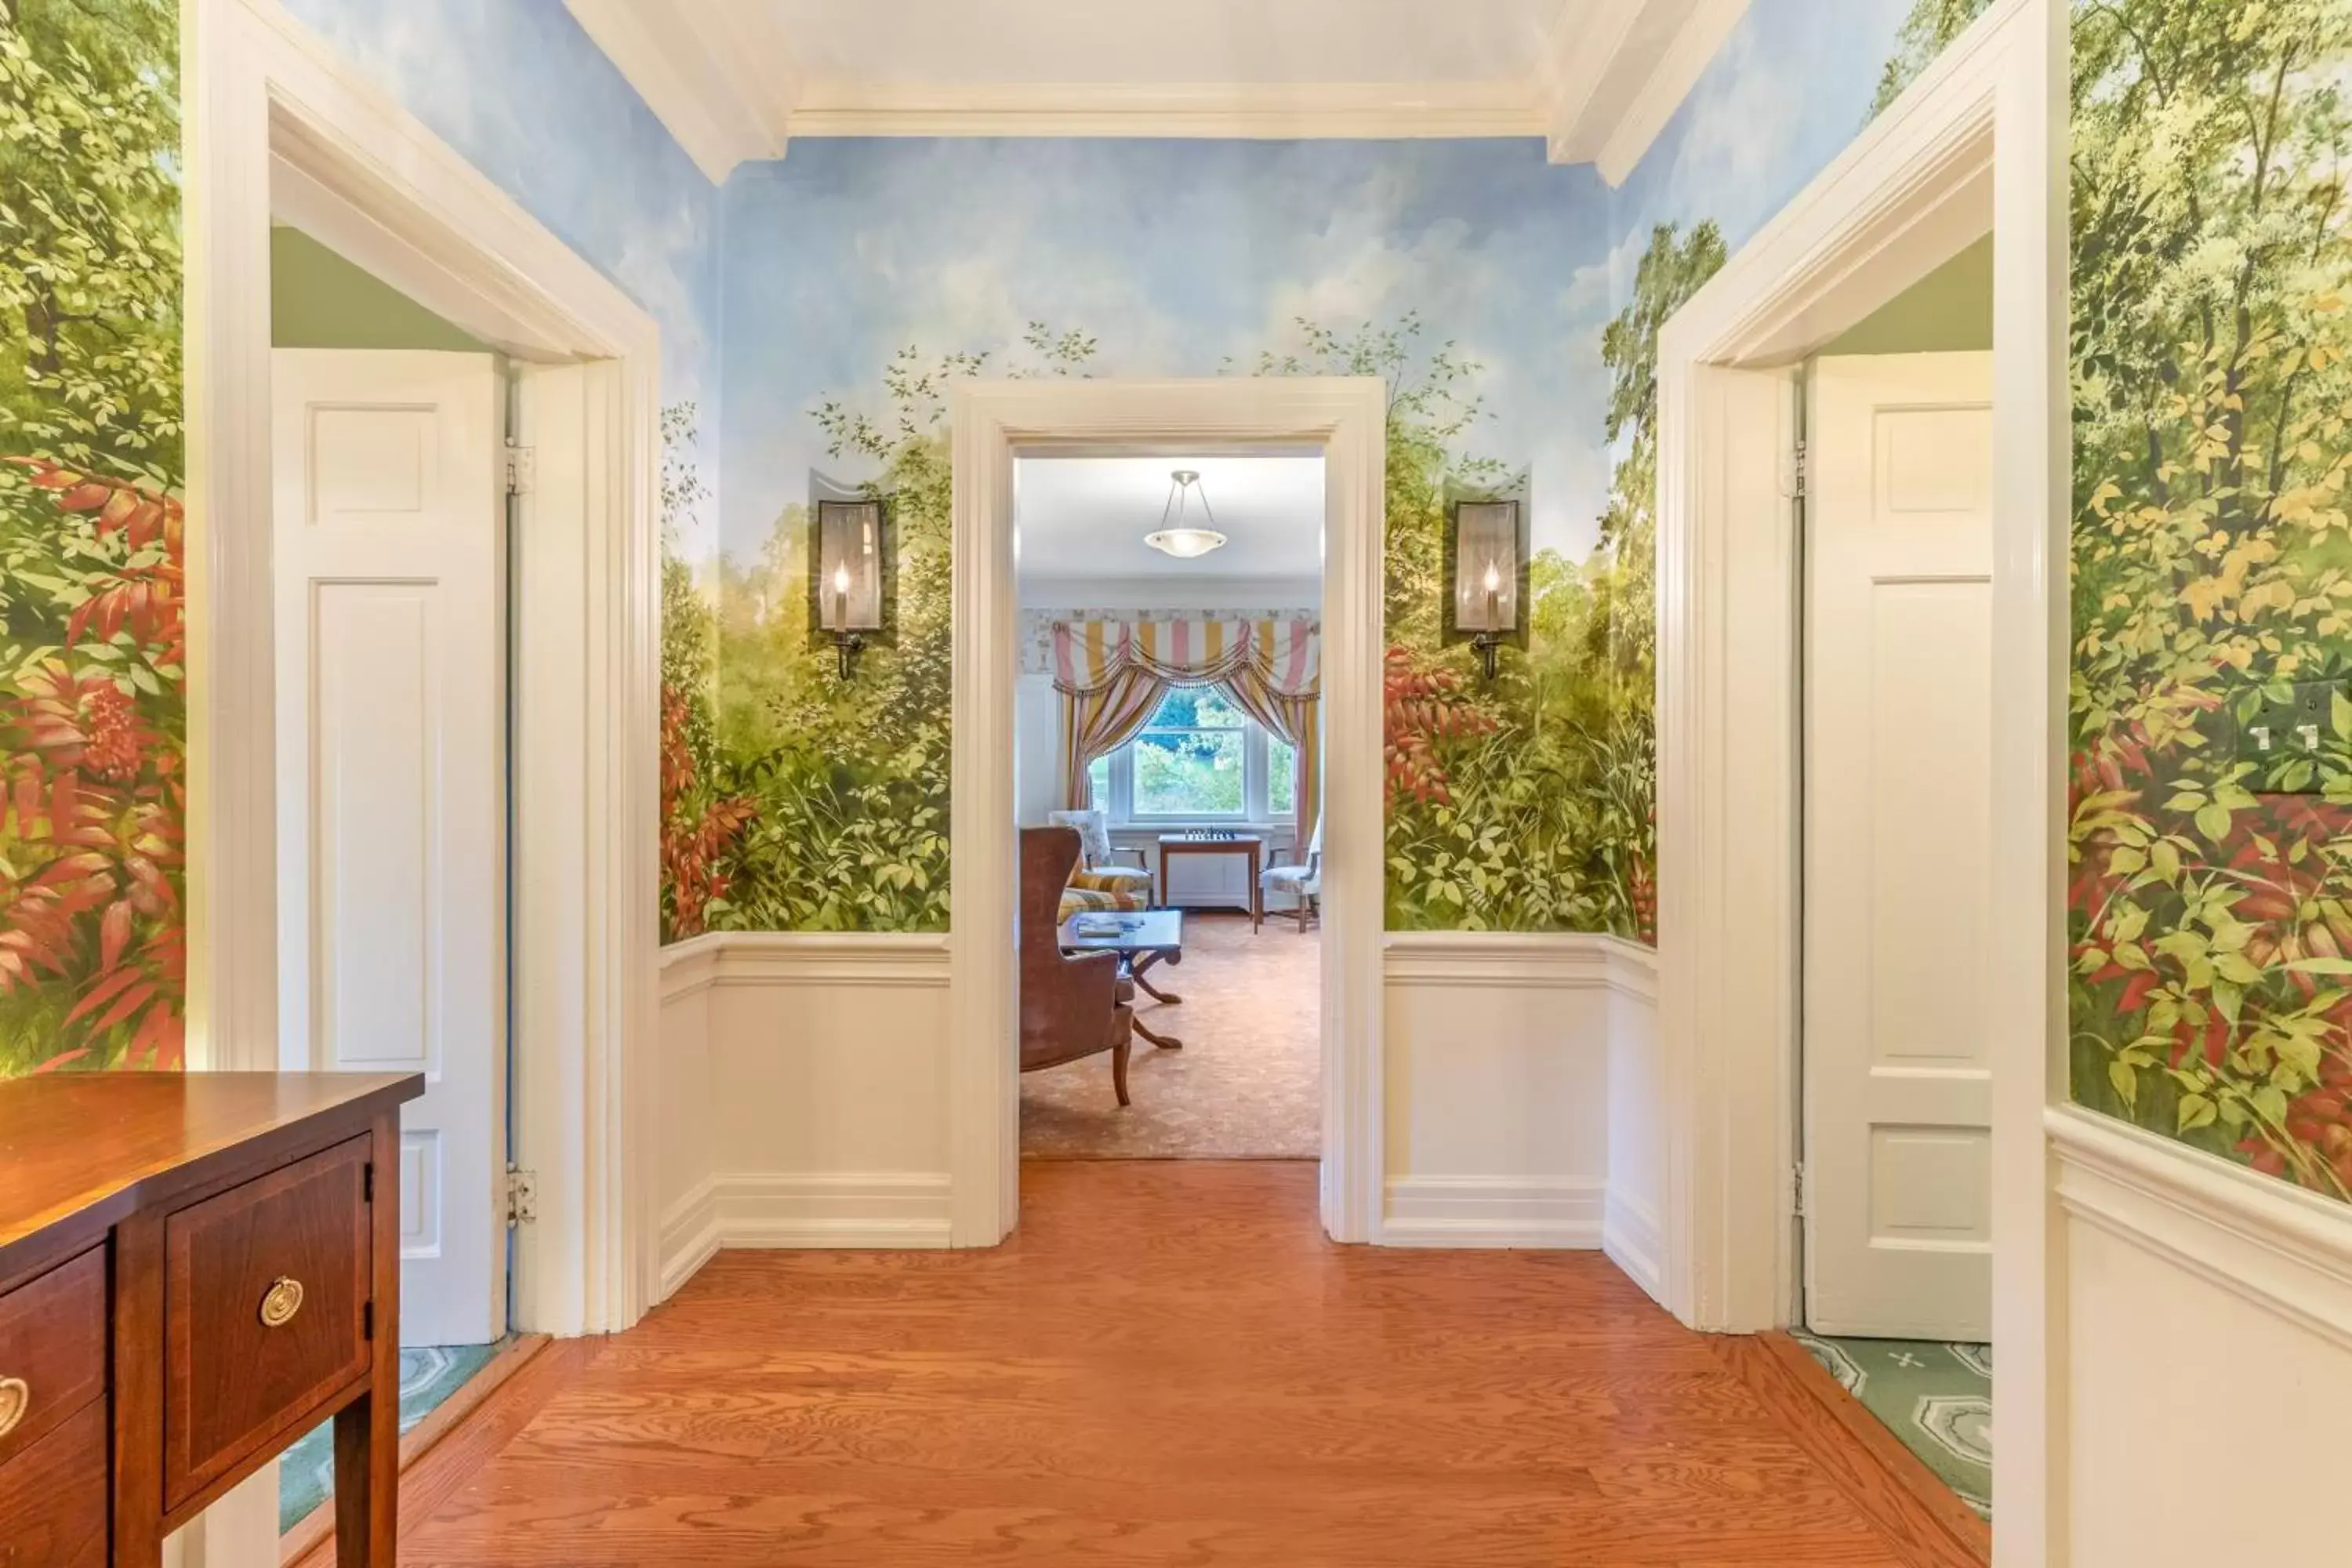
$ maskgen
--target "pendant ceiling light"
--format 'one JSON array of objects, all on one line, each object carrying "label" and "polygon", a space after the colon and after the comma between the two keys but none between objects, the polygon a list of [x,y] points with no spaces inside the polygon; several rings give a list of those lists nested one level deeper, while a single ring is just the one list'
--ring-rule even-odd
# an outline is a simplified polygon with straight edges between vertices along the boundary
[{"label": "pendant ceiling light", "polygon": [[1197,526],[1189,520],[1192,507],[1196,501],[1201,523],[1213,525],[1214,521],[1200,486],[1200,476],[1195,470],[1181,469],[1171,472],[1171,484],[1159,529],[1144,536],[1144,543],[1178,560],[1197,558],[1226,544],[1228,536],[1211,526]]}]

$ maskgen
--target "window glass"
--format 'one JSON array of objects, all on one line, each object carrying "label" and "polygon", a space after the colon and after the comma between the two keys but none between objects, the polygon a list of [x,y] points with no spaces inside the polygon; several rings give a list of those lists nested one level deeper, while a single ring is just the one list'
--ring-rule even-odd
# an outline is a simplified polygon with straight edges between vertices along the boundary
[{"label": "window glass", "polygon": [[1295,747],[1269,732],[1267,740],[1267,801],[1269,813],[1276,817],[1294,815],[1296,807],[1295,792],[1297,773]]},{"label": "window glass", "polygon": [[1179,816],[1205,818],[1243,816],[1244,809],[1244,716],[1215,688],[1171,689],[1149,724],[1131,745],[1133,812],[1138,816]]},{"label": "window glass", "polygon": [[1094,809],[1108,811],[1112,809],[1111,759],[1108,753],[1094,759],[1087,768],[1091,805]]}]

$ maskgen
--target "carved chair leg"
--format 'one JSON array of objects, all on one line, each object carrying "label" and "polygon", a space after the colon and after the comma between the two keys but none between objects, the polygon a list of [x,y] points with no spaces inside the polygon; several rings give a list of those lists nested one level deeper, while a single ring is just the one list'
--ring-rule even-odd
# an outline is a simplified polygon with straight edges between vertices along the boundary
[{"label": "carved chair leg", "polygon": [[1131,1038],[1122,1038],[1113,1047],[1112,1064],[1114,1087],[1118,1105],[1124,1109],[1130,1104],[1128,1076],[1131,1049]]}]

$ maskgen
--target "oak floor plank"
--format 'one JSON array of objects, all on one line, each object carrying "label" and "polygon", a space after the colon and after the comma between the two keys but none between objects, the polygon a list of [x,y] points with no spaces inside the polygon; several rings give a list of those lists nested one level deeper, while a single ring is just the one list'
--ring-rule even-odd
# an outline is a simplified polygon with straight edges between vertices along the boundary
[{"label": "oak floor plank", "polygon": [[426,1457],[404,1495],[402,1563],[409,1568],[674,1568],[989,1563],[1294,1568],[1710,1568],[1794,1564],[1952,1567],[1952,1539],[1765,1351],[1687,1333],[1597,1254],[1386,1251],[1333,1247],[1317,1227],[1313,1166],[1297,1163],[1034,1163],[1024,1168],[1024,1224],[1012,1242],[985,1253],[724,1253],[628,1335],[555,1346]]}]

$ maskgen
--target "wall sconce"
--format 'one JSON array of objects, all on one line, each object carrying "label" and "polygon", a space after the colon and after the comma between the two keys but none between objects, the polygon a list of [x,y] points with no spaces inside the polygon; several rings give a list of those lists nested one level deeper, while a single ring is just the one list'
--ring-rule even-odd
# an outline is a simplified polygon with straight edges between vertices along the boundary
[{"label": "wall sconce", "polygon": [[1445,541],[1445,575],[1451,585],[1442,640],[1447,644],[1467,641],[1478,656],[1484,678],[1491,681],[1496,673],[1496,651],[1506,644],[1525,649],[1527,632],[1521,609],[1527,593],[1528,561],[1526,508],[1520,500],[1462,500],[1452,504]]},{"label": "wall sconce", "polygon": [[811,529],[811,623],[814,635],[830,636],[836,648],[840,679],[845,682],[853,677],[856,657],[869,643],[887,643],[895,578],[889,505],[884,499],[817,500]]}]

